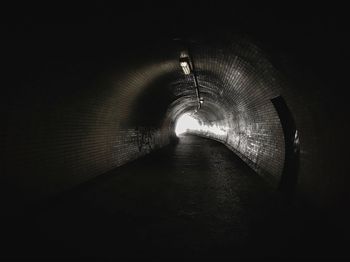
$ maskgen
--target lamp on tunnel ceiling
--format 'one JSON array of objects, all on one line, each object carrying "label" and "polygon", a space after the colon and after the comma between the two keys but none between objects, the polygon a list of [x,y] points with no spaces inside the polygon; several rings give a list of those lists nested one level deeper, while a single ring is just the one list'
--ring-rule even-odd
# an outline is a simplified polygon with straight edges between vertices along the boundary
[{"label": "lamp on tunnel ceiling", "polygon": [[196,73],[195,72],[193,63],[188,53],[189,52],[184,51],[182,53],[181,51],[180,60],[179,58],[180,65],[185,75],[189,75],[192,73],[196,92],[198,107],[195,111],[196,113],[200,108],[204,101],[203,98],[200,97],[199,87]]},{"label": "lamp on tunnel ceiling", "polygon": [[191,66],[190,61],[188,55],[187,57],[185,56],[181,56],[180,59],[180,65],[185,75],[189,75],[191,72]]}]

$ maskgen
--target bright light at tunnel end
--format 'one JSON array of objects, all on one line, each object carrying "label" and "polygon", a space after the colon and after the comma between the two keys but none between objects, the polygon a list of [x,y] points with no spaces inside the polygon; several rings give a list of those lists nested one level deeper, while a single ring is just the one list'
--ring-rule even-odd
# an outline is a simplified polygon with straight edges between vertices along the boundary
[{"label": "bright light at tunnel end", "polygon": [[183,115],[179,117],[176,123],[175,130],[176,135],[179,136],[191,130],[195,130],[199,128],[200,125],[197,119],[193,118],[190,114],[186,113],[188,114],[183,114]]},{"label": "bright light at tunnel end", "polygon": [[188,132],[198,132],[208,134],[212,134],[218,136],[224,136],[228,133],[227,132],[224,127],[215,125],[203,125],[195,118],[190,115],[192,114],[186,113],[179,117],[177,121],[176,122],[175,128],[175,132],[178,137]]}]

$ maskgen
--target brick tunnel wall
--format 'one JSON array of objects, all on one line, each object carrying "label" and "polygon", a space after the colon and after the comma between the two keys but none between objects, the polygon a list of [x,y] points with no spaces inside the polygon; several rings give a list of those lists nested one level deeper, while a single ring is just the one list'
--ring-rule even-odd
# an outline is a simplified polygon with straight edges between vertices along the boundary
[{"label": "brick tunnel wall", "polygon": [[[88,180],[116,166],[147,152],[149,148],[147,141],[140,152],[137,138],[142,136],[136,129],[147,131],[149,126],[155,141],[160,141],[159,146],[167,142],[168,126],[120,125],[120,118],[127,109],[123,105],[130,93],[118,101],[121,94],[112,84],[121,76],[127,80],[126,74],[122,73],[99,83],[95,83],[97,72],[104,72],[106,60],[113,64],[120,60],[124,53],[151,53],[142,60],[155,62],[153,55],[170,43],[161,41],[179,36],[190,37],[197,33],[211,37],[210,42],[221,41],[224,35],[244,32],[258,41],[258,45],[274,58],[273,66],[288,77],[288,83],[280,83],[280,89],[264,90],[265,99],[248,101],[249,96],[242,91],[240,96],[234,96],[230,88],[240,78],[235,75],[230,80],[228,71],[222,74],[217,73],[222,69],[231,70],[233,64],[239,67],[254,68],[253,75],[257,76],[267,73],[259,63],[260,59],[247,60],[243,53],[250,53],[254,57],[254,49],[237,52],[244,56],[236,62],[224,47],[216,46],[211,50],[193,48],[193,53],[198,72],[198,79],[209,94],[205,103],[218,101],[211,91],[225,88],[227,99],[231,95],[241,100],[240,106],[223,99],[223,110],[216,108],[202,118],[209,117],[208,123],[224,123],[230,130],[229,142],[243,153],[249,151],[248,157],[278,178],[281,165],[273,162],[282,159],[283,153],[272,149],[280,143],[281,137],[273,126],[268,127],[267,118],[271,113],[271,122],[275,123],[269,100],[278,94],[283,97],[294,117],[300,136],[300,164],[298,180],[298,193],[318,206],[326,206],[343,215],[331,214],[348,224],[347,206],[349,201],[348,148],[349,123],[348,118],[348,16],[345,8],[335,5],[343,10],[339,16],[330,5],[311,5],[302,9],[297,5],[274,9],[263,4],[264,8],[227,8],[220,3],[217,7],[202,5],[192,5],[193,26],[188,26],[188,12],[183,12],[183,6],[165,5],[170,8],[161,10],[152,5],[147,13],[143,7],[137,12],[133,6],[124,12],[122,8],[109,8],[110,16],[103,14],[87,19],[89,12],[83,12],[80,4],[75,8],[55,5],[56,15],[50,11],[42,12],[42,4],[35,5],[31,3],[26,6],[15,5],[12,12],[4,12],[4,24],[2,92],[0,96],[0,111],[3,116],[0,129],[1,175],[1,202],[5,205],[22,192],[21,200],[33,195],[42,196],[69,188]],[[162,72],[177,72],[171,88],[181,90],[188,110],[196,109],[195,94],[189,79],[184,78],[178,65],[178,53],[170,55],[173,65]],[[258,133],[259,154],[254,154],[249,141],[250,135]],[[143,70],[140,74],[136,67],[127,69],[129,75],[149,77],[153,72]],[[264,135],[260,127],[277,133],[269,143],[264,142]],[[272,78],[266,77],[267,87],[276,86]],[[184,112],[184,108],[178,107],[171,119]],[[256,88],[248,88],[253,97],[258,97]],[[205,66],[213,54],[220,58]],[[125,81],[117,86],[139,86]],[[239,136],[244,142],[245,147],[238,146]],[[134,64],[129,60],[123,60],[121,64]],[[213,18],[213,13],[220,19],[203,19],[203,17]],[[246,109],[250,110],[250,115],[243,115]],[[180,93],[175,93],[175,99],[179,99]],[[153,42],[145,48],[147,41]],[[131,17],[138,18],[130,23]],[[118,136],[125,142],[118,142]],[[118,149],[124,154],[119,156]]]},{"label": "brick tunnel wall", "polygon": [[[341,217],[345,217],[342,206],[349,199],[346,187],[348,178],[346,170],[340,160],[344,158],[344,154],[338,152],[345,149],[343,139],[335,136],[332,130],[337,126],[336,119],[340,118],[345,109],[337,110],[347,103],[339,103],[335,105],[336,101],[343,101],[338,94],[329,93],[329,86],[335,85],[341,91],[341,76],[336,74],[338,78],[334,79],[325,66],[321,70],[315,66],[315,60],[324,65],[317,53],[301,63],[285,56],[267,57],[255,46],[243,41],[243,47],[240,42],[225,46],[197,47],[192,49],[201,92],[204,98],[203,111],[218,111],[218,108],[207,109],[206,104],[219,103],[224,111],[214,118],[208,116],[206,112],[196,115],[208,126],[222,126],[228,133],[224,135],[220,135],[209,132],[200,132],[199,134],[215,139],[225,144],[255,170],[269,180],[273,185],[277,186],[282,172],[284,160],[284,139],[279,118],[270,100],[279,96],[283,97],[294,119],[300,140],[300,149],[296,201],[333,212]],[[188,112],[194,111],[197,105],[194,93]],[[175,111],[179,114],[186,112],[176,105]],[[313,47],[309,47],[305,49],[305,58]],[[320,74],[316,69],[324,73],[324,79],[317,78]],[[338,97],[331,102],[328,97]],[[333,70],[341,70],[338,66]],[[338,122],[346,125],[342,120]],[[211,90],[216,90],[215,95]]]},{"label": "brick tunnel wall", "polygon": [[[38,77],[30,82],[24,77],[22,82],[14,83],[13,93],[4,97],[11,106],[3,109],[9,115],[3,148],[6,152],[4,169],[3,184],[16,191],[23,193],[21,197],[32,196],[39,197],[53,194],[72,187],[168,144],[173,133],[169,122],[186,110],[193,110],[196,106],[196,97],[191,78],[183,74],[179,65],[179,47],[173,42],[167,50],[157,50],[148,57],[141,57],[138,61],[109,68],[101,73],[92,69],[99,65],[96,61],[73,64],[64,69],[59,62],[50,66]],[[240,39],[234,39],[230,45],[207,46],[204,42],[194,48],[193,54],[201,92],[205,101],[203,107],[199,112],[206,119],[213,112],[210,122],[225,126],[227,133],[224,137],[210,136],[224,143],[260,174],[277,187],[281,174],[284,161],[284,152],[283,135],[277,114],[269,100],[278,95],[281,88],[277,73],[256,46]],[[142,121],[147,117],[154,118],[162,104],[169,106],[168,115],[164,115],[159,125]],[[169,103],[177,99],[179,111]],[[141,100],[147,93],[151,93],[150,100]],[[137,103],[142,103],[141,109],[135,110]],[[167,93],[171,94],[169,101],[164,98]]]},{"label": "brick tunnel wall", "polygon": [[[130,107],[147,81],[152,82],[150,75],[155,77],[169,70],[169,65],[134,69],[137,70],[137,76],[130,77],[118,74],[101,74],[97,71],[90,70],[95,66],[95,61],[86,61],[82,64],[71,63],[71,67],[66,68],[66,61],[62,63],[58,62],[51,64],[46,64],[44,72],[36,78],[30,75],[14,79],[8,92],[2,96],[2,112],[5,112],[5,128],[2,133],[1,148],[2,152],[1,179],[1,192],[2,206],[18,211],[18,205],[49,196],[70,188],[151,152],[169,143],[170,131],[169,127],[165,125],[157,126],[147,126],[140,124],[129,124],[125,121],[130,113]],[[153,70],[151,75],[149,70]]]},{"label": "brick tunnel wall", "polygon": [[[279,117],[270,99],[279,95],[284,83],[276,70],[266,58],[261,50],[254,45],[242,39],[237,39],[228,45],[194,46],[192,54],[198,80],[200,95],[204,100],[202,107],[196,115],[203,120],[203,125],[220,127],[225,130],[225,134],[218,134],[208,131],[194,133],[215,139],[223,143],[238,155],[252,168],[266,179],[276,188],[280,181],[284,163],[284,137]],[[216,119],[208,120],[205,112],[199,113],[206,110],[219,111],[211,108],[215,103],[224,109]],[[194,102],[197,97],[193,96]]]},{"label": "brick tunnel wall", "polygon": [[[26,72],[26,68],[31,66],[30,62],[22,65],[21,77],[12,76],[7,93],[3,93],[1,107],[6,116],[1,138],[3,159],[1,180],[3,199],[11,197],[21,200],[50,195],[72,187],[146,154],[169,143],[169,138],[174,134],[168,121],[173,120],[182,113],[196,109],[196,98],[192,80],[183,75],[178,63],[179,53],[171,44],[168,50],[155,50],[148,56],[140,58],[146,63],[130,63],[130,68],[116,68],[112,66],[105,70],[101,61],[84,61],[80,63],[61,63],[44,64],[39,77]],[[204,97],[202,120],[224,126],[228,133],[223,137],[215,137],[226,144],[259,173],[277,185],[282,171],[284,158],[283,135],[277,115],[270,100],[279,95],[284,97],[294,116],[300,136],[301,148],[298,188],[310,197],[320,202],[321,196],[327,187],[319,174],[327,172],[319,164],[322,157],[319,142],[327,136],[321,136],[316,130],[321,121],[317,106],[306,102],[317,101],[313,92],[307,93],[305,85],[293,86],[283,81],[266,57],[253,45],[232,41],[228,45],[206,45],[201,43],[193,48],[193,55],[201,91]],[[147,125],[127,122],[134,115],[133,109],[138,98],[153,84],[165,75],[169,77],[157,86],[173,95],[169,108],[168,116],[161,120],[161,125]],[[150,98],[163,100],[159,92]],[[159,107],[158,101],[146,106],[141,111],[150,106]],[[175,108],[171,102],[177,101]],[[159,52],[158,56],[152,55]]]}]

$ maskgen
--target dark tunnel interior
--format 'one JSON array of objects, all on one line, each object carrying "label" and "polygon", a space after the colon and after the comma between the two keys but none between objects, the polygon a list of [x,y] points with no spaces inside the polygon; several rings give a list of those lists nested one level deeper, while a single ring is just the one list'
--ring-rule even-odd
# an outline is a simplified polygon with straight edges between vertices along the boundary
[{"label": "dark tunnel interior", "polygon": [[346,7],[334,4],[266,3],[173,1],[117,2],[100,1],[67,3],[37,1],[4,4],[1,18],[3,63],[0,103],[2,116],[1,135],[0,216],[1,228],[0,260],[60,260],[173,261],[302,260],[347,260],[350,230],[348,209],[350,184],[347,167],[349,142],[348,103],[348,25]]}]

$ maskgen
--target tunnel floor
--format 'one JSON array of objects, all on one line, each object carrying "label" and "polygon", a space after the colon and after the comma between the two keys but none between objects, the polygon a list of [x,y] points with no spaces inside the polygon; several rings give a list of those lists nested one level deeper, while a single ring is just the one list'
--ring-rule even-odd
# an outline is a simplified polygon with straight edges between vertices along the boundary
[{"label": "tunnel floor", "polygon": [[[316,241],[317,235],[304,220],[300,220],[292,207],[281,208],[274,190],[267,184],[241,160],[223,145],[215,141],[193,136],[188,135],[180,137],[179,142],[105,174],[51,200],[46,208],[17,223],[16,229],[7,243],[11,247],[8,256],[23,258],[33,257],[38,258],[120,259],[189,260],[223,260],[231,258],[297,257],[300,252],[309,251],[310,256],[323,245]],[[308,235],[303,231],[306,226],[309,231]],[[314,247],[310,246],[309,241],[313,241]]]}]

